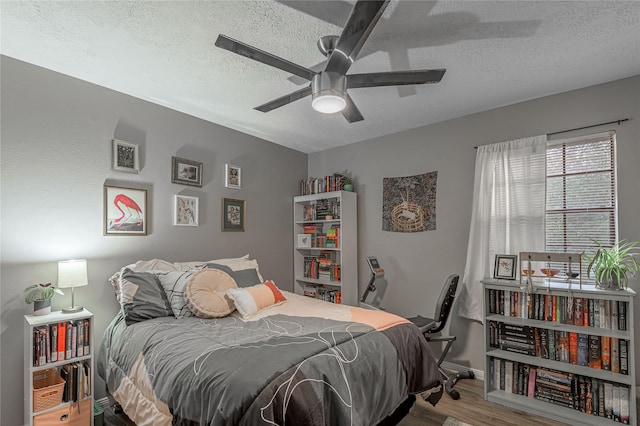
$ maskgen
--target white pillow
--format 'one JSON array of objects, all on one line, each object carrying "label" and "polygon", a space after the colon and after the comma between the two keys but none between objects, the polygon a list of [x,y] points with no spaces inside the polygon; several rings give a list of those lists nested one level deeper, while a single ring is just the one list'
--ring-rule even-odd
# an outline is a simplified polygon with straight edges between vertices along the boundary
[{"label": "white pillow", "polygon": [[236,308],[241,315],[243,319],[248,319],[263,309],[283,303],[286,299],[276,286],[273,281],[269,280],[261,284],[255,285],[250,287],[231,289],[227,290],[227,296],[233,300]]}]

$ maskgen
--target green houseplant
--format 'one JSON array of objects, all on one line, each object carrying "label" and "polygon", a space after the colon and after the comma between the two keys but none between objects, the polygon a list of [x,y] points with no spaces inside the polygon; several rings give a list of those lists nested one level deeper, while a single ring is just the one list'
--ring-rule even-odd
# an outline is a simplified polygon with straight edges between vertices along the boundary
[{"label": "green houseplant", "polygon": [[633,275],[640,270],[640,265],[636,257],[640,254],[638,250],[638,242],[627,242],[623,240],[617,242],[610,248],[605,247],[598,243],[599,248],[593,257],[586,257],[589,262],[587,269],[589,277],[593,269],[597,286],[601,288],[614,289],[621,289],[627,287],[629,277]]},{"label": "green houseplant", "polygon": [[25,303],[29,304],[34,303],[34,315],[44,315],[51,312],[51,300],[56,293],[61,295],[65,295],[60,289],[53,286],[49,283],[44,284],[34,284],[27,286],[23,291],[28,294],[25,297]]},{"label": "green houseplant", "polygon": [[353,191],[352,178],[350,177],[345,177],[344,182],[344,190],[347,191],[351,192]]}]

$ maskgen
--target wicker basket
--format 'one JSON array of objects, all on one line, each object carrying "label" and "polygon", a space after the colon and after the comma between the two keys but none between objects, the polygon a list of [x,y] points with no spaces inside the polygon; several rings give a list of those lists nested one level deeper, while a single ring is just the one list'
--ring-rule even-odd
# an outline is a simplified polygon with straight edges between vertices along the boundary
[{"label": "wicker basket", "polygon": [[52,368],[45,370],[37,371],[33,372],[33,411],[36,412],[42,411],[56,406],[61,404],[65,382],[60,376],[56,368]]}]

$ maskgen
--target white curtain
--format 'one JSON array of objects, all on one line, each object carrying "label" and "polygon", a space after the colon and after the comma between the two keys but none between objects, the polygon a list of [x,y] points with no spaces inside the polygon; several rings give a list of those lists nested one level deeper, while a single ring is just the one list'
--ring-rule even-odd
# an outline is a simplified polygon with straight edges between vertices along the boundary
[{"label": "white curtain", "polygon": [[466,262],[458,312],[459,316],[478,321],[483,319],[482,285],[480,281],[484,278],[493,276],[493,269],[496,254],[518,255],[522,251],[544,251],[545,230],[546,146],[546,135],[477,147],[472,215]]}]

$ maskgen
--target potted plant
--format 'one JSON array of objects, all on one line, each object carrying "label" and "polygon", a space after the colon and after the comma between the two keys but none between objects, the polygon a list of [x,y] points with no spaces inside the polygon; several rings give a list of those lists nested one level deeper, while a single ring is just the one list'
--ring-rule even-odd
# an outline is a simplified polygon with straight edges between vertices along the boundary
[{"label": "potted plant", "polygon": [[61,295],[65,294],[59,288],[55,288],[51,283],[44,284],[31,284],[23,290],[27,294],[24,301],[28,304],[34,303],[34,315],[45,315],[51,312],[51,300],[56,293]]},{"label": "potted plant", "polygon": [[621,289],[627,287],[629,277],[634,275],[640,269],[640,265],[636,257],[640,253],[638,250],[638,242],[626,242],[623,240],[615,243],[611,248],[607,248],[598,243],[599,248],[593,257],[587,257],[590,263],[588,264],[587,271],[590,276],[592,269],[595,275],[596,285],[601,288],[612,289]]},{"label": "potted plant", "polygon": [[353,190],[353,186],[351,177],[345,177],[344,182],[344,189],[345,191],[352,192]]}]

